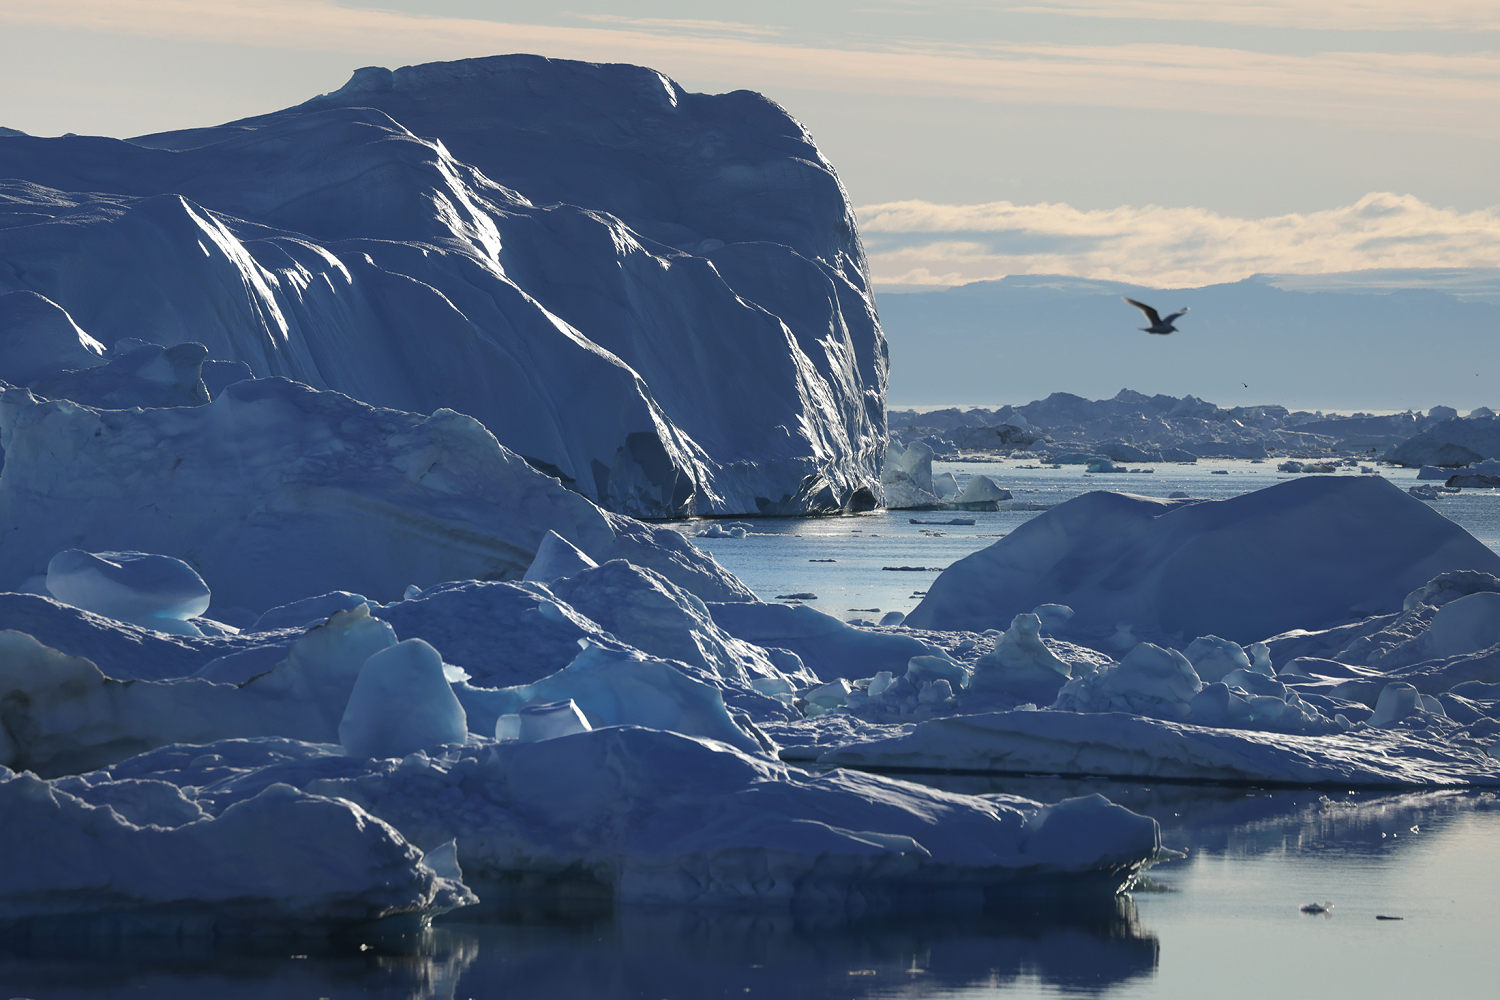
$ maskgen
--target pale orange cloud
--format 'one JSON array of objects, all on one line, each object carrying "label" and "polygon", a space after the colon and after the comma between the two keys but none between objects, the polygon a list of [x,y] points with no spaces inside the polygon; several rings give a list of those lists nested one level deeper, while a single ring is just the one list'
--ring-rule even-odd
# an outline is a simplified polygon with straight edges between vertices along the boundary
[{"label": "pale orange cloud", "polygon": [[1500,31],[1500,9],[1490,0],[1429,0],[1423,4],[1405,0],[1211,0],[1031,0],[1027,2],[1003,2],[995,6],[1017,12],[1062,14],[1097,18],[1178,21],[1314,30],[1421,31]]},{"label": "pale orange cloud", "polygon": [[1277,54],[1229,48],[1160,44],[1084,45],[1034,44],[957,46],[917,44],[847,48],[805,45],[746,32],[732,23],[643,20],[595,21],[585,26],[527,24],[480,19],[420,16],[385,10],[340,6],[323,0],[7,0],[0,8],[0,23],[26,24],[185,40],[356,53],[362,61],[416,62],[520,51],[597,61],[627,61],[651,65],[698,87],[802,88],[860,95],[920,96],[1018,104],[1054,104],[1282,116],[1368,125],[1393,130],[1490,136],[1500,115],[1500,54],[1349,53]]},{"label": "pale orange cloud", "polygon": [[1004,201],[970,206],[910,201],[864,206],[856,210],[869,247],[874,280],[880,285],[952,285],[1019,274],[1057,274],[1156,285],[1196,286],[1241,279],[1255,273],[1329,273],[1379,268],[1500,267],[1500,205],[1477,211],[1460,211],[1431,205],[1409,195],[1372,192],[1350,205],[1320,211],[1241,219],[1202,209],[1124,206],[1103,210],[1082,210],[1062,203],[1019,205]]}]

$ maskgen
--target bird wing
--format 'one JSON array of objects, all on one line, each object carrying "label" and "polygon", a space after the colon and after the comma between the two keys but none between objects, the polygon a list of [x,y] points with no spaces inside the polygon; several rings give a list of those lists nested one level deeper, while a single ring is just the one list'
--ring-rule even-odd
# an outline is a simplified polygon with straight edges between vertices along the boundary
[{"label": "bird wing", "polygon": [[1159,314],[1153,307],[1128,297],[1122,297],[1124,301],[1134,306],[1142,311],[1153,326],[1158,325],[1161,321]]},{"label": "bird wing", "polygon": [[1169,315],[1165,319],[1165,323],[1170,324],[1179,317],[1190,311],[1188,307],[1183,307],[1182,309]]}]

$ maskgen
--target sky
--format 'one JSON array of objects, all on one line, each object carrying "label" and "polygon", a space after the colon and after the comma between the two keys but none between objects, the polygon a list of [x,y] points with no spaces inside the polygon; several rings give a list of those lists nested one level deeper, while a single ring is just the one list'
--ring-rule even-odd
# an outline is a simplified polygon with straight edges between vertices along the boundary
[{"label": "sky", "polygon": [[1045,273],[1187,288],[1265,272],[1307,274],[1381,267],[1500,267],[1500,196],[1493,181],[1500,158],[1500,6],[1492,0],[1260,0],[796,0],[607,3],[602,0],[384,0],[3,0],[0,4],[0,125],[39,135],[73,132],[120,137],[215,123],[285,107],[341,86],[353,70],[513,52],[652,65],[691,91],[759,90],[778,101],[803,123],[838,170],[856,208],[878,290],[939,287],[1012,274]]}]

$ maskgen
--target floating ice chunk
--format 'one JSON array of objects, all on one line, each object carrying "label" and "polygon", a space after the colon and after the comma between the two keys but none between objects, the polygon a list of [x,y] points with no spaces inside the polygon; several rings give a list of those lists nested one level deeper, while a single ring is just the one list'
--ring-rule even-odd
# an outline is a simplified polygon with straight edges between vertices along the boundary
[{"label": "floating ice chunk", "polygon": [[669,661],[630,651],[607,649],[590,643],[563,669],[534,683],[499,689],[465,689],[463,697],[476,726],[489,725],[481,713],[512,714],[529,704],[574,700],[592,726],[640,726],[717,739],[753,753],[765,749],[759,739],[730,714],[719,689],[688,675]]},{"label": "floating ice chunk", "polygon": [[1403,603],[1403,610],[1410,611],[1423,604],[1437,607],[1472,593],[1487,592],[1500,592],[1500,576],[1487,572],[1468,570],[1442,572],[1407,595]]},{"label": "floating ice chunk", "polygon": [[286,628],[307,627],[326,620],[336,612],[351,610],[369,601],[363,595],[342,591],[336,591],[325,594],[306,598],[272,608],[263,613],[247,631],[256,632]]},{"label": "floating ice chunk", "polygon": [[550,583],[558,579],[572,576],[586,569],[597,567],[598,563],[581,550],[555,531],[549,529],[541,540],[535,556],[521,579],[528,581]]},{"label": "floating ice chunk", "polygon": [[950,687],[966,688],[969,684],[971,669],[953,659],[944,653],[915,656],[908,661],[906,679],[919,689],[924,685],[940,679],[948,681]]},{"label": "floating ice chunk", "polygon": [[1275,671],[1271,661],[1269,648],[1267,644],[1262,642],[1257,642],[1245,648],[1251,659],[1251,670],[1269,676],[1274,676]]},{"label": "floating ice chunk", "polygon": [[1074,615],[1074,611],[1071,607],[1061,604],[1049,603],[1036,606],[1032,613],[1038,617],[1042,629],[1051,632],[1063,627]]},{"label": "floating ice chunk", "polygon": [[1500,592],[1479,592],[1460,597],[1439,608],[1421,642],[1420,658],[1448,657],[1485,649],[1500,642]]},{"label": "floating ice chunk", "polygon": [[945,703],[952,700],[954,695],[953,689],[947,678],[937,678],[921,687],[918,697],[919,702],[928,705]]},{"label": "floating ice chunk", "polygon": [[1206,682],[1223,680],[1226,674],[1238,669],[1251,670],[1252,664],[1244,649],[1236,642],[1209,635],[1194,639],[1183,653],[1192,664],[1200,679]]},{"label": "floating ice chunk", "polygon": [[403,756],[415,750],[436,745],[465,742],[467,735],[467,718],[445,675],[439,653],[421,639],[410,639],[372,655],[361,668],[338,728],[339,742],[350,755],[368,757]]},{"label": "floating ice chunk", "polygon": [[363,604],[346,611],[337,611],[324,623],[308,630],[293,643],[284,660],[266,675],[255,680],[254,690],[268,698],[285,700],[320,720],[316,735],[308,734],[309,739],[331,739],[336,733],[358,678],[366,662],[375,654],[397,644],[395,632],[388,623],[371,617],[368,606]]},{"label": "floating ice chunk", "polygon": [[48,591],[60,601],[112,618],[175,634],[202,635],[187,619],[203,614],[210,602],[210,589],[192,567],[178,558],[132,551],[91,553],[75,548],[56,553],[48,564],[46,583]]},{"label": "floating ice chunk", "polygon": [[87,406],[106,408],[201,406],[209,402],[209,394],[202,378],[202,367],[208,356],[208,349],[201,343],[183,343],[167,348],[131,338],[123,338],[110,347],[105,364],[73,371],[54,372],[31,382],[31,388],[39,395],[54,399],[64,398]]},{"label": "floating ice chunk", "polygon": [[765,648],[791,649],[818,678],[863,678],[881,670],[904,673],[911,657],[939,652],[937,646],[910,635],[866,630],[852,626],[809,606],[737,602],[708,604],[715,623],[734,636]]},{"label": "floating ice chunk", "polygon": [[576,703],[569,699],[564,701],[526,705],[522,707],[517,714],[519,718],[519,740],[526,742],[534,742],[592,730],[590,723]]},{"label": "floating ice chunk", "polygon": [[987,507],[991,509],[1000,502],[1012,499],[1012,492],[1002,487],[989,476],[982,474],[974,474],[963,489],[951,502],[962,508],[979,507]]},{"label": "floating ice chunk", "polygon": [[1018,614],[992,651],[979,658],[974,665],[970,690],[975,699],[993,700],[1000,698],[1010,701],[1049,704],[1056,698],[1059,690],[1071,675],[1071,667],[1046,647],[1040,636],[1041,619],[1035,614]]},{"label": "floating ice chunk", "polygon": [[881,483],[886,495],[887,508],[895,509],[931,507],[941,502],[942,498],[935,485],[931,468],[934,452],[925,444],[917,441],[905,446],[893,441],[887,447],[881,473]]},{"label": "floating ice chunk", "polygon": [[930,585],[926,596],[907,618],[914,628],[983,630],[1048,600],[1067,603],[1078,611],[1069,629],[1100,634],[1119,621],[1133,623],[1143,636],[1191,637],[1213,634],[1244,644],[1294,628],[1320,629],[1398,608],[1409,591],[1438,573],[1461,568],[1500,574],[1500,556],[1444,517],[1379,476],[1300,477],[1226,500],[1172,501],[1104,492],[1085,493],[1027,522],[991,546],[951,565]]},{"label": "floating ice chunk", "polygon": [[838,678],[808,692],[804,698],[807,707],[806,712],[809,717],[814,717],[835,708],[843,706],[853,687],[846,679]]},{"label": "floating ice chunk", "polygon": [[[736,638],[716,624],[702,600],[657,573],[622,560],[612,560],[554,583],[550,588],[553,595],[620,640],[650,655],[680,661],[702,669],[711,683],[737,689],[757,677],[782,676],[762,648]],[[794,679],[803,688],[819,679],[809,674]]]},{"label": "floating ice chunk", "polygon": [[697,537],[716,539],[728,538],[741,539],[747,537],[750,526],[740,523],[726,525],[716,522],[707,529],[697,532]]},{"label": "floating ice chunk", "polygon": [[1181,720],[1189,717],[1191,700],[1202,688],[1202,682],[1184,654],[1149,643],[1140,643],[1114,667],[1102,667],[1094,674],[1074,678],[1062,687],[1053,706],[1058,709],[1082,712],[1121,711],[1158,718]]},{"label": "floating ice chunk", "polygon": [[450,839],[423,854],[421,862],[440,877],[461,883],[463,876],[458,858],[456,839]]},{"label": "floating ice chunk", "polygon": [[905,613],[898,611],[892,611],[884,614],[879,621],[879,625],[883,627],[892,627],[899,626],[905,621]]},{"label": "floating ice chunk", "polygon": [[1373,715],[1369,718],[1369,725],[1374,728],[1390,728],[1400,721],[1424,710],[1418,690],[1413,685],[1403,682],[1393,682],[1385,686],[1380,693]]},{"label": "floating ice chunk", "polygon": [[933,489],[942,499],[950,499],[958,494],[960,488],[956,476],[951,472],[945,472],[933,477]]},{"label": "floating ice chunk", "polygon": [[1206,684],[1190,701],[1190,718],[1196,725],[1236,727],[1249,725],[1254,716],[1250,703],[1241,693],[1233,691],[1224,681],[1215,681]]},{"label": "floating ice chunk", "polygon": [[[207,920],[214,929],[251,927],[263,931],[283,920],[335,925],[362,923],[398,914],[435,913],[477,901],[437,850],[429,862],[392,827],[346,799],[309,794],[282,783],[266,784],[211,814],[161,780],[112,780],[101,774],[90,779],[44,782],[33,775],[0,771],[0,850],[8,861],[0,870],[0,918],[64,916],[166,906],[183,915]],[[233,863],[207,864],[209,858],[233,859]]]}]

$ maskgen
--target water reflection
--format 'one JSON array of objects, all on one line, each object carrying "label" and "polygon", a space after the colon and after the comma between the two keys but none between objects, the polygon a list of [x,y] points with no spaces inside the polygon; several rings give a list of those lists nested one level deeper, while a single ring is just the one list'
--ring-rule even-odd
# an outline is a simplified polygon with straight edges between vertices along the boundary
[{"label": "water reflection", "polygon": [[1057,989],[1095,991],[1153,973],[1160,953],[1156,939],[1142,929],[1130,898],[1051,905],[1031,901],[1004,914],[975,918],[849,924],[840,922],[675,909],[626,910],[591,926],[502,923],[448,925],[439,932],[455,940],[466,935],[484,946],[460,979],[461,996],[501,995],[501,991],[551,997],[667,997],[764,996],[873,997],[914,990],[921,994],[1034,980]]},{"label": "water reflection", "polygon": [[[1287,954],[1307,949],[1343,979],[1325,984],[1337,993],[1353,975],[1372,989],[1401,972],[1403,956],[1457,945],[1467,959],[1449,957],[1439,971],[1454,981],[1481,982],[1490,974],[1477,941],[1496,920],[1500,885],[1472,860],[1500,848],[1500,812],[1494,794],[1453,791],[1335,794],[1321,792],[967,777],[931,778],[931,783],[971,793],[1012,793],[1047,801],[1095,790],[1161,821],[1166,844],[1183,849],[1187,858],[1150,871],[1150,883],[1132,897],[1009,901],[984,916],[852,922],[824,917],[674,908],[500,909],[493,904],[455,913],[423,933],[312,944],[285,939],[226,942],[161,926],[130,930],[101,921],[0,934],[0,995],[79,1000],[137,994],[163,998],[368,997],[439,1000],[512,995],[549,998],[844,997],[1023,997],[1073,995],[1197,996],[1204,982],[1250,954]],[[1288,962],[1259,964],[1243,983],[1220,982],[1222,997],[1299,991],[1308,970]],[[1332,919],[1307,917],[1298,906],[1322,898],[1338,901]],[[1404,914],[1404,922],[1379,923],[1375,914]]]},{"label": "water reflection", "polygon": [[439,922],[432,930],[402,942],[332,944],[302,952],[251,949],[204,940],[114,937],[128,946],[102,949],[88,935],[41,938],[0,958],[0,978],[11,994],[75,1000],[137,992],[156,997],[364,996],[435,1000],[504,995],[573,998],[765,996],[876,997],[958,991],[1026,982],[1070,992],[1097,992],[1153,973],[1158,962],[1159,942],[1141,927],[1133,900],[1124,898],[1050,903],[1029,899],[998,915],[853,924],[830,919],[664,908],[631,908],[591,917],[492,912]]}]

